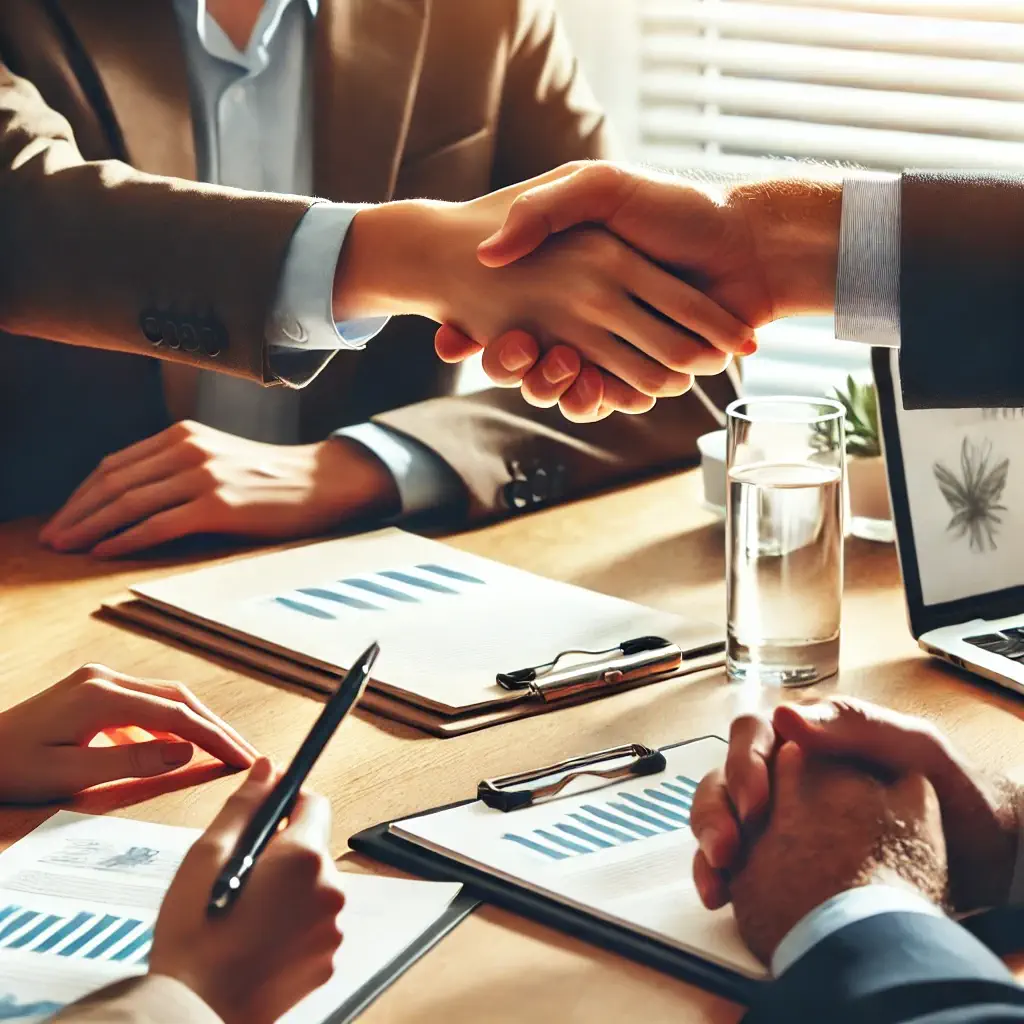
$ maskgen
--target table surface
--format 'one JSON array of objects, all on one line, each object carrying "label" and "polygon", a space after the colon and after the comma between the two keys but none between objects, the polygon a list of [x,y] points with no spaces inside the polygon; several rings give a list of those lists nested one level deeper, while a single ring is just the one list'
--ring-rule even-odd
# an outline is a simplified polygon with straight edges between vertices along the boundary
[{"label": "table surface", "polygon": [[[310,783],[333,802],[335,853],[346,854],[348,836],[370,824],[468,796],[479,780],[632,740],[658,745],[703,733],[725,734],[731,719],[742,711],[773,706],[783,695],[775,691],[730,685],[718,671],[665,683],[456,738],[440,740],[359,712],[319,762]],[[138,581],[243,552],[114,563],[41,551],[35,540],[37,522],[0,525],[0,707],[19,701],[87,662],[100,662],[134,675],[180,680],[270,757],[286,763],[319,711],[321,698],[96,617],[100,602]],[[738,1008],[699,989],[494,908],[482,908],[392,986],[365,1014],[366,1021],[582,1021],[631,1019],[639,1008],[645,1021],[736,1021]],[[544,575],[673,611],[721,618],[724,610],[723,526],[699,507],[700,476],[690,471],[447,538],[454,546]],[[969,679],[922,656],[908,631],[894,548],[850,539],[847,544],[841,675],[803,694],[849,693],[934,719],[978,764],[1010,770],[1023,737],[1020,700],[1001,690]],[[198,827],[206,826],[238,779],[220,776],[186,787],[178,780],[151,781],[81,798],[74,808]],[[53,808],[0,811],[0,840],[6,845],[43,820]],[[348,853],[341,863],[358,870],[376,870],[371,863]]]}]

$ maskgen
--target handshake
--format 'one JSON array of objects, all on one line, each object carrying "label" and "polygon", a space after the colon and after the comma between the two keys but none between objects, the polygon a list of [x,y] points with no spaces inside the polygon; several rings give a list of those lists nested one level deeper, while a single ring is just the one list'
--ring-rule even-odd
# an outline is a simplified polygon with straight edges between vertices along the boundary
[{"label": "handshake", "polygon": [[[664,175],[635,172],[613,163],[569,164],[541,177],[464,204],[396,203],[363,211],[356,219],[335,283],[335,316],[340,319],[397,311],[425,313],[442,324],[434,343],[441,359],[457,363],[483,348],[483,368],[497,385],[521,386],[526,399],[537,406],[559,405],[569,420],[592,421],[614,412],[643,413],[659,398],[684,394],[694,376],[722,373],[733,357],[756,351],[754,329],[778,317],[833,310],[842,194],[839,184],[782,181],[718,188]],[[403,237],[402,256],[386,243],[388,218]]]}]

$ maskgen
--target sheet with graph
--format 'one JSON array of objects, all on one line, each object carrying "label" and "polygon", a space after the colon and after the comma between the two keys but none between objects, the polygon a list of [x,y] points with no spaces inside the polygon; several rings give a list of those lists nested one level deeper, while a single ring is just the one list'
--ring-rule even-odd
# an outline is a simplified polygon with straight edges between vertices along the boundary
[{"label": "sheet with graph", "polygon": [[520,698],[496,685],[496,674],[547,662],[558,652],[569,649],[604,650],[624,640],[647,635],[663,636],[687,651],[705,648],[721,640],[720,627],[548,579],[393,528],[356,537],[324,542],[233,562],[132,587],[134,595],[173,615],[184,617],[252,645],[331,672],[346,668],[371,641],[379,641],[382,651],[375,668],[373,686],[382,692],[449,715]]},{"label": "sheet with graph", "polygon": [[32,1021],[45,1019],[66,1003],[119,978],[145,971],[152,938],[152,928],[164,893],[180,861],[198,834],[193,830],[114,818],[101,818],[61,811],[0,856],[0,1020]]},{"label": "sheet with graph", "polygon": [[[181,860],[200,832],[196,830],[141,821],[60,811],[0,856],[0,1021],[26,1023],[46,1020],[67,1004],[111,982],[146,971],[153,929],[162,898]],[[346,905],[340,921],[347,939],[339,951],[334,977],[287,1013],[278,1024],[320,1024],[413,943],[442,916],[459,891],[461,885],[345,874]]]},{"label": "sheet with graph", "polygon": [[710,913],[700,904],[689,870],[696,845],[690,826],[690,807],[698,779],[724,761],[726,744],[714,737],[664,750],[668,768],[662,773],[608,785],[591,778],[574,781],[560,797],[507,813],[474,802],[391,824],[390,831],[401,838],[641,933],[753,978],[763,978],[766,972],[741,942],[728,909]]}]

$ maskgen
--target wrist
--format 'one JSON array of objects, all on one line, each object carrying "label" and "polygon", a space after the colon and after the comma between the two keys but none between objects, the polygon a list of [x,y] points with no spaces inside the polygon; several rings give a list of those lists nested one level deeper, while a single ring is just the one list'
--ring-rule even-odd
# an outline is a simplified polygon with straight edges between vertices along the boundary
[{"label": "wrist", "polygon": [[398,514],[401,510],[401,502],[396,483],[390,471],[381,459],[368,448],[356,441],[342,437],[331,437],[313,446],[319,475],[332,483],[325,498],[337,522],[361,516],[384,518]]},{"label": "wrist", "polygon": [[400,314],[432,315],[438,305],[438,282],[435,270],[440,240],[438,227],[444,210],[452,205],[428,200],[408,200],[367,207],[354,216],[336,267],[333,288],[333,311],[336,321]]},{"label": "wrist", "polygon": [[842,186],[839,182],[792,181],[777,180],[768,182],[737,185],[726,191],[725,205],[740,212],[749,231],[772,298],[774,317],[815,314],[830,314],[834,311],[836,274],[838,265]]}]

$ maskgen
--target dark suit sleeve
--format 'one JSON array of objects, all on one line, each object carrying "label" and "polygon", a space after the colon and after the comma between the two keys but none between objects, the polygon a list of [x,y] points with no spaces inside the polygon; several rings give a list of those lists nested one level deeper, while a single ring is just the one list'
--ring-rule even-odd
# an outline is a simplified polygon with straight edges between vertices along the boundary
[{"label": "dark suit sleeve", "polygon": [[1024,175],[956,172],[907,172],[902,176],[901,307],[901,346],[900,369],[906,408],[1002,407],[1024,405]]},{"label": "dark suit sleeve", "polygon": [[815,945],[770,986],[744,1019],[744,1024],[820,1024],[861,1024],[993,1024],[1005,1021],[1024,1021],[1024,992],[1001,961],[966,930],[948,918],[894,911],[850,924]]}]

